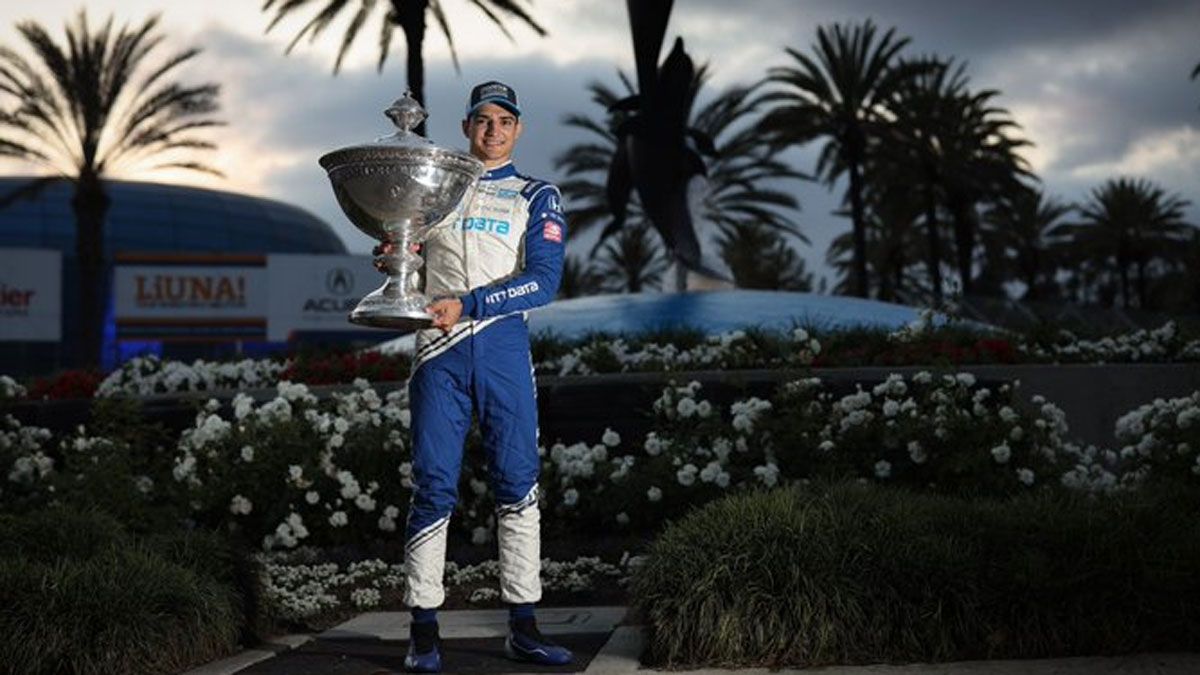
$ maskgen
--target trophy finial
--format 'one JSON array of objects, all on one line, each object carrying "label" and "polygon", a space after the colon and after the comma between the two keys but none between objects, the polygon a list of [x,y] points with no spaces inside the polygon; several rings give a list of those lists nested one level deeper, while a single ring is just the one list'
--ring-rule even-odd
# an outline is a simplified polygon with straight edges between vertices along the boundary
[{"label": "trophy finial", "polygon": [[421,104],[412,97],[410,91],[406,90],[402,97],[394,101],[392,105],[384,111],[386,116],[390,118],[401,134],[406,135],[425,120],[428,116]]}]

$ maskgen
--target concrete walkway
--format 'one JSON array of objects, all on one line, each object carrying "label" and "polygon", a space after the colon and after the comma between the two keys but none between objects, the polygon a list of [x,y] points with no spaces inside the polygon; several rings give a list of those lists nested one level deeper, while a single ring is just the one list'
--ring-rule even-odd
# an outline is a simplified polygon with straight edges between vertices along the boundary
[{"label": "concrete walkway", "polygon": [[[644,644],[640,627],[618,625],[626,613],[623,607],[576,607],[539,609],[539,626],[546,635],[576,651],[576,663],[561,669],[536,669],[504,659],[501,648],[507,629],[506,610],[467,610],[442,612],[439,617],[446,673],[528,673],[581,672],[589,674],[624,675],[660,672],[641,668],[637,658]],[[190,671],[182,675],[383,675],[402,672],[402,661],[407,645],[409,615],[404,612],[368,612],[320,634],[289,636]],[[1009,661],[983,661],[931,664],[844,666],[796,670],[745,669],[736,671],[739,675],[769,675],[777,673],[803,673],[815,675],[1150,675],[1200,675],[1200,654],[1142,654],[1129,656]],[[733,671],[722,669],[705,669],[686,672],[708,675],[727,675]]]}]

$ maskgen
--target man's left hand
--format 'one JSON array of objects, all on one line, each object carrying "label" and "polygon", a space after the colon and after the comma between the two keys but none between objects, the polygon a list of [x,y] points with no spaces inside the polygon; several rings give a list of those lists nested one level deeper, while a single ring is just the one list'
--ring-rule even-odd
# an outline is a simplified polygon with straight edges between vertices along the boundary
[{"label": "man's left hand", "polygon": [[448,332],[458,321],[461,316],[463,307],[462,302],[456,298],[437,299],[427,307],[427,311],[433,316],[433,327],[441,329],[444,332]]}]

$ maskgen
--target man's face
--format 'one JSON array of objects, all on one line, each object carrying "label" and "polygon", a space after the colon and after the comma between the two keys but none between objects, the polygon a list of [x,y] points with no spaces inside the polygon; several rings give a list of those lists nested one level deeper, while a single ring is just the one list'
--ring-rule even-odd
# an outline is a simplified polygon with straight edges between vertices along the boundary
[{"label": "man's face", "polygon": [[502,164],[510,160],[517,140],[521,134],[522,126],[518,117],[508,110],[496,104],[488,103],[482,106],[468,119],[463,121],[463,131],[469,142],[471,154],[482,161],[489,168]]}]

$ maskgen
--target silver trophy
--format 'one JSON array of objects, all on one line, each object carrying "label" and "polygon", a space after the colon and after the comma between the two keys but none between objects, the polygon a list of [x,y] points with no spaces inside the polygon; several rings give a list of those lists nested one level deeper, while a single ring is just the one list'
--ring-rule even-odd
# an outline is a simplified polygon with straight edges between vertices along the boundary
[{"label": "silver trophy", "polygon": [[424,261],[411,249],[430,235],[434,227],[454,209],[484,170],[482,162],[466,153],[440,147],[411,130],[428,116],[422,106],[407,93],[384,112],[398,128],[396,132],[369,143],[342,148],[325,154],[318,162],[327,172],[339,204],[351,222],[370,237],[392,245],[392,253],[380,257],[387,279],[383,286],[364,297],[349,315],[349,321],[362,325],[408,331],[428,327],[433,320],[426,308],[432,300],[419,290],[419,271]]}]

